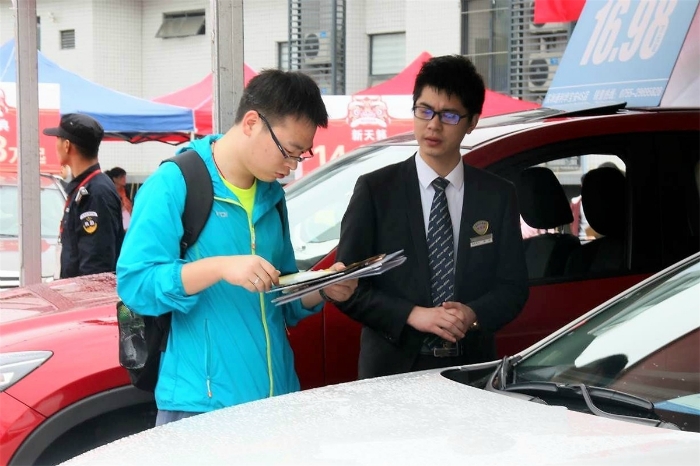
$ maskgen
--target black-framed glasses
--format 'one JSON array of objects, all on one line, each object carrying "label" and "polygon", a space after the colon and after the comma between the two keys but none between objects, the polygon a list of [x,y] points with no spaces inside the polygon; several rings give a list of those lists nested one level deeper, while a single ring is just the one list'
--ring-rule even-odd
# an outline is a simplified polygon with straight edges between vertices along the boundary
[{"label": "black-framed glasses", "polygon": [[452,125],[457,125],[461,119],[468,117],[468,114],[460,115],[457,113],[445,111],[441,111],[439,112],[427,107],[418,106],[414,106],[412,109],[415,117],[420,119],[429,121],[436,115],[438,115],[440,121],[445,124]]},{"label": "black-framed glasses", "polygon": [[276,145],[282,154],[284,158],[288,158],[296,161],[300,163],[307,159],[312,158],[314,155],[311,149],[307,150],[309,155],[303,155],[307,152],[301,154],[300,156],[295,156],[289,155],[287,151],[283,147],[273,131],[271,125],[261,112],[257,112],[261,119],[264,123],[268,129],[271,136]]}]

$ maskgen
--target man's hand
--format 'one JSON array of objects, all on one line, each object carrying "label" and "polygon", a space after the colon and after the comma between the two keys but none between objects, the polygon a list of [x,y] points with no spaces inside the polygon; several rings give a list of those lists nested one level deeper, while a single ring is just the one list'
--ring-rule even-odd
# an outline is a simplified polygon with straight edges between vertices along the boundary
[{"label": "man's hand", "polygon": [[[451,342],[455,342],[463,338],[470,325],[476,320],[476,316],[470,308],[460,303],[452,302],[446,302],[441,306],[432,308],[428,308],[417,306],[413,308],[408,318],[407,323],[417,330],[427,333],[431,333]],[[475,318],[471,320],[468,316],[470,311]]]},{"label": "man's hand", "polygon": [[472,308],[464,304],[458,302],[446,301],[443,305],[444,309],[449,309],[461,312],[464,316],[466,325],[466,329],[468,330],[477,323],[477,317],[475,313]]},{"label": "man's hand", "polygon": [[262,292],[270,290],[272,285],[279,283],[280,272],[275,267],[262,257],[255,255],[235,255],[235,256],[222,257],[221,278],[231,284],[240,286],[252,292]]},{"label": "man's hand", "polygon": [[[349,279],[332,284],[323,288],[323,292],[333,301],[342,302],[347,301],[352,295],[357,287],[358,281],[357,279]],[[341,262],[336,262],[331,268],[331,270],[340,271],[345,269],[345,265]]]}]

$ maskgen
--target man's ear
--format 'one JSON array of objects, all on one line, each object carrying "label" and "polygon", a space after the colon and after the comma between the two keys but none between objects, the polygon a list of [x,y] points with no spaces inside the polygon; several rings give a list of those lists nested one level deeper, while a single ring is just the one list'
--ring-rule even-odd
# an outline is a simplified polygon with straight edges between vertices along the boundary
[{"label": "man's ear", "polygon": [[245,135],[249,137],[252,133],[255,126],[260,120],[258,112],[254,110],[250,110],[245,113],[241,121],[241,126]]},{"label": "man's ear", "polygon": [[469,121],[469,125],[467,130],[466,133],[469,134],[474,130],[477,125],[479,120],[480,114],[476,114],[470,118]]}]

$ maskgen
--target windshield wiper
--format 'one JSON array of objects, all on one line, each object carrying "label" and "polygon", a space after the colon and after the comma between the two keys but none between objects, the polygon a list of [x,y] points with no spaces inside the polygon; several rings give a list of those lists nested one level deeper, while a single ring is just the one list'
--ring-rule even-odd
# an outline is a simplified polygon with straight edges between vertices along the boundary
[{"label": "windshield wiper", "polygon": [[675,424],[658,419],[610,413],[599,408],[593,403],[593,398],[606,403],[655,415],[653,402],[640,397],[619,391],[600,387],[590,387],[583,384],[565,384],[553,382],[533,381],[506,385],[501,391],[506,392],[514,392],[528,395],[532,392],[553,395],[582,397],[589,411],[596,416],[641,424],[649,426],[677,430],[681,430]]},{"label": "windshield wiper", "polygon": [[593,403],[593,398],[615,405],[655,415],[654,406],[652,402],[641,397],[615,390],[599,387],[591,387],[584,384],[566,384],[543,381],[534,381],[509,384],[507,381],[512,369],[522,359],[520,355],[504,357],[490,377],[484,389],[508,395],[542,404],[549,404],[539,396],[530,393],[566,396],[582,397],[589,411],[596,416],[636,423],[650,426],[675,430],[682,430],[672,423],[656,419],[610,413],[599,408]]},{"label": "windshield wiper", "polygon": [[[507,385],[506,380],[512,366],[522,358],[521,356],[505,356],[496,368],[487,381],[484,390],[490,391],[516,398],[541,404],[547,404],[545,401],[538,397],[512,391],[513,392],[505,391],[504,389]],[[496,378],[497,380],[497,387],[496,384]]]}]

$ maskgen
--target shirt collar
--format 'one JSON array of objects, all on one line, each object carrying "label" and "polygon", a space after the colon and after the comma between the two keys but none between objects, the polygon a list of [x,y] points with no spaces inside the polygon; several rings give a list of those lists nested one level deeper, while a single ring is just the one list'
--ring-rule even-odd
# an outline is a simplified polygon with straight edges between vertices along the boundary
[{"label": "shirt collar", "polygon": [[73,192],[80,183],[82,183],[85,178],[95,171],[100,169],[99,163],[96,163],[88,168],[78,176],[72,179],[70,183],[67,185],[66,192],[69,194]]},{"label": "shirt collar", "polygon": [[[435,178],[439,176],[423,159],[418,152],[415,157],[416,166],[419,182],[423,189],[427,189],[431,184]],[[456,190],[461,191],[464,183],[464,163],[458,163],[456,167],[445,177]]]}]

